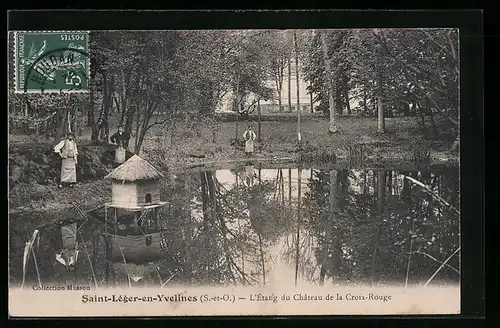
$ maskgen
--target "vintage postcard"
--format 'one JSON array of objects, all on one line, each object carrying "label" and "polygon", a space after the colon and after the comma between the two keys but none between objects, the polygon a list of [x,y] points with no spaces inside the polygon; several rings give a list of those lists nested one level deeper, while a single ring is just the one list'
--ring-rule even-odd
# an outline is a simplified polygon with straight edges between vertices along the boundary
[{"label": "vintage postcard", "polygon": [[359,29],[157,30],[66,30],[52,31],[18,30],[9,32],[9,118],[9,315],[15,317],[79,316],[352,315],[460,314],[461,236],[459,153],[460,145],[460,32],[459,28]]}]

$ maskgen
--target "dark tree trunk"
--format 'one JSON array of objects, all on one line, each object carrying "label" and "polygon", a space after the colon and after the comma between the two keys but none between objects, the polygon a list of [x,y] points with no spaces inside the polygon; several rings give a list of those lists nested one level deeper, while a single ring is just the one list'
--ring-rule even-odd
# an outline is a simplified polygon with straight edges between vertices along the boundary
[{"label": "dark tree trunk", "polygon": [[138,136],[135,137],[137,138],[136,145],[134,150],[134,154],[139,155],[142,148],[143,143],[145,138],[145,134],[143,133],[142,133]]},{"label": "dark tree trunk", "polygon": [[239,78],[236,85],[234,104],[233,106],[236,114],[235,134],[235,141],[237,142],[239,139],[239,127],[240,103],[239,83]]},{"label": "dark tree trunk", "polygon": [[[131,136],[132,132],[133,123],[134,119],[134,115],[135,115],[137,110],[137,106],[131,106],[131,107],[127,112],[124,129],[125,133],[129,136]],[[130,140],[130,138],[125,141],[124,146],[126,148],[128,148]]]},{"label": "dark tree trunk", "polygon": [[[257,140],[259,143],[260,144],[262,140],[261,127],[261,114],[260,97],[257,101],[258,117],[258,138]],[[260,147],[259,148],[260,150]]]},{"label": "dark tree trunk", "polygon": [[285,189],[284,191],[285,184],[283,174],[281,169],[280,168],[280,173],[281,191],[281,208],[282,220],[283,218],[285,206]]},{"label": "dark tree trunk", "polygon": [[373,170],[371,171],[372,173],[372,185],[374,198],[376,198],[377,182],[377,177],[375,172],[377,172]]},{"label": "dark tree trunk", "polygon": [[311,113],[314,113],[314,107],[313,100],[313,96],[312,92],[308,93],[310,94],[310,109]]},{"label": "dark tree trunk", "polygon": [[300,78],[298,54],[299,50],[298,49],[297,38],[296,31],[293,32],[294,40],[294,46],[295,62],[296,84],[296,91],[297,117],[297,121],[298,129],[297,127],[298,139],[298,144],[300,150],[301,148],[302,143],[301,130],[301,124],[300,103],[300,94],[299,90],[300,86]]},{"label": "dark tree trunk", "polygon": [[301,217],[301,206],[302,208],[301,200],[302,196],[301,189],[301,173],[302,169],[300,167],[298,170],[298,194],[297,215],[297,221],[296,242],[296,252],[295,273],[295,286],[297,286],[298,280],[299,261],[300,249],[299,250],[300,243],[300,239]]},{"label": "dark tree trunk", "polygon": [[394,106],[390,105],[392,106],[386,106],[385,111],[385,117],[389,118],[393,118],[394,116],[394,110],[395,110]]},{"label": "dark tree trunk", "polygon": [[405,115],[405,117],[410,115],[410,107],[409,103],[405,102],[402,105],[402,112],[404,117]]},{"label": "dark tree trunk", "polygon": [[107,143],[109,139],[109,126],[108,119],[110,108],[110,101],[112,90],[111,86],[106,74],[103,74],[103,78],[104,92],[101,112],[98,121],[98,130],[99,140]]},{"label": "dark tree trunk", "polygon": [[281,56],[276,62],[277,67],[275,79],[276,79],[276,89],[278,96],[278,104],[279,108],[278,109],[280,112],[283,111],[282,98],[283,79],[284,77],[284,60]]},{"label": "dark tree trunk", "polygon": [[436,136],[438,135],[438,131],[436,125],[432,108],[429,100],[427,100],[427,106],[431,122],[431,125],[434,136]]},{"label": "dark tree trunk", "polygon": [[416,106],[418,110],[418,112],[420,119],[420,124],[423,129],[427,128],[426,127],[425,122],[425,116],[424,109],[420,106],[421,105],[417,102]]},{"label": "dark tree trunk", "polygon": [[378,108],[378,132],[381,133],[385,133],[385,129],[384,104],[384,96],[383,83],[383,79],[381,75],[379,73],[379,87]]},{"label": "dark tree trunk", "polygon": [[[406,206],[411,206],[412,202],[411,193],[411,186],[409,180],[405,178],[403,178],[403,186],[401,194],[402,197],[404,202],[408,205]],[[407,176],[411,176],[411,172],[402,172],[403,175]]]},{"label": "dark tree trunk", "polygon": [[287,60],[288,68],[288,106],[289,112],[292,112],[292,107],[291,90],[291,75],[292,77],[291,70],[291,59],[289,55]]},{"label": "dark tree trunk", "polygon": [[92,89],[90,92],[90,104],[87,110],[87,119],[86,126],[89,127],[93,127],[94,123],[95,123],[94,106],[94,92]]},{"label": "dark tree trunk", "polygon": [[202,204],[203,218],[204,226],[207,227],[209,223],[213,222],[212,221],[211,214],[209,210],[210,204],[210,197],[208,188],[208,184],[206,172],[201,172],[200,175],[201,182],[202,200]]},{"label": "dark tree trunk", "polygon": [[392,175],[392,171],[387,171],[387,186],[389,195],[392,195],[393,190]]},{"label": "dark tree trunk", "polygon": [[454,206],[458,207],[460,202],[460,192],[459,194],[460,188],[460,178],[457,170],[456,172],[452,172],[448,175],[447,176],[450,183],[450,204],[454,205]]},{"label": "dark tree trunk", "polygon": [[236,105],[236,117],[235,134],[235,140],[239,140],[239,122],[240,110],[238,102]]},{"label": "dark tree trunk", "polygon": [[68,109],[63,109],[65,110],[59,111],[56,115],[56,127],[55,140],[57,143],[61,139],[65,132],[65,118],[67,114],[66,111]]},{"label": "dark tree trunk", "polygon": [[205,172],[205,173],[207,180],[208,187],[209,193],[209,197],[211,201],[211,204],[213,211],[214,214],[212,218],[212,223],[215,223],[215,220],[221,215],[219,215],[221,211],[219,203],[217,200],[217,189],[213,171],[207,171],[209,172]]},{"label": "dark tree trunk", "polygon": [[336,88],[333,82],[332,77],[332,71],[330,59],[328,55],[328,46],[325,32],[321,30],[320,34],[321,40],[321,46],[323,55],[323,59],[325,67],[326,75],[325,77],[327,81],[326,81],[329,109],[329,116],[330,120],[329,125],[329,133],[337,133],[338,131],[336,124],[336,118],[335,120],[336,113],[335,106],[336,102],[334,98],[336,94],[335,88]]},{"label": "dark tree trunk", "polygon": [[341,185],[340,186],[338,194],[338,198],[337,202],[339,209],[343,209],[347,203],[348,189],[348,182],[349,170],[345,169],[343,169],[338,172],[337,184]]},{"label": "dark tree trunk", "polygon": [[367,179],[368,173],[366,170],[363,173],[362,191],[361,191],[363,195],[368,195],[368,190],[369,188]]},{"label": "dark tree trunk", "polygon": [[383,169],[378,172],[378,181],[377,204],[377,215],[374,215],[373,220],[374,237],[373,238],[373,248],[371,268],[371,278],[372,286],[376,283],[377,279],[377,262],[379,245],[380,241],[381,227],[381,220],[383,217],[385,203],[386,173]]},{"label": "dark tree trunk", "polygon": [[95,106],[95,100],[94,93],[92,90],[90,93],[90,105],[88,111],[88,117],[87,126],[91,126],[91,141],[94,142],[98,142],[98,128],[95,121],[95,112],[94,114]]},{"label": "dark tree trunk", "polygon": [[364,113],[368,112],[368,99],[366,90],[364,90],[363,93],[363,111]]},{"label": "dark tree trunk", "polygon": [[347,114],[350,115],[351,115],[351,110],[349,98],[349,91],[347,87],[345,87],[344,92],[344,97],[346,106]]},{"label": "dark tree trunk", "polygon": [[263,283],[264,287],[266,283],[266,272],[265,265],[264,254],[262,238],[260,233],[257,234],[259,242],[260,259],[262,272]]},{"label": "dark tree trunk", "polygon": [[342,98],[342,94],[340,90],[338,90],[336,91],[335,100],[335,104],[338,116],[343,114],[343,107],[344,109]]},{"label": "dark tree trunk", "polygon": [[328,267],[328,260],[330,252],[329,246],[332,242],[333,231],[335,222],[335,212],[337,207],[338,199],[337,194],[337,190],[338,180],[337,182],[338,172],[335,170],[331,170],[329,176],[330,176],[329,189],[329,200],[328,219],[324,223],[323,228],[325,232],[325,237],[323,242],[322,261],[320,272],[319,284],[324,286],[324,281],[327,273]]}]

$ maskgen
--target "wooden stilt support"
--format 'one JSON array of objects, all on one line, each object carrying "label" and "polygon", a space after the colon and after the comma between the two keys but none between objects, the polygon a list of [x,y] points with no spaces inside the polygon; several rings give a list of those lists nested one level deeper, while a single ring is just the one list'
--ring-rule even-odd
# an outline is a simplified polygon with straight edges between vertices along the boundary
[{"label": "wooden stilt support", "polygon": [[156,223],[155,230],[158,231],[160,230],[160,219],[159,212],[158,208],[155,208],[155,215]]},{"label": "wooden stilt support", "polygon": [[134,233],[137,235],[139,233],[139,229],[138,228],[139,222],[138,222],[141,215],[141,212],[139,211],[135,211],[134,214]]},{"label": "wooden stilt support", "polygon": [[[118,221],[118,216],[117,209],[115,206],[114,211],[114,235],[117,235]],[[116,272],[112,263],[110,263],[112,280],[113,284],[113,288],[116,287]],[[113,249],[111,248],[115,246],[111,244],[109,249]]]},{"label": "wooden stilt support", "polygon": [[97,253],[98,247],[98,241],[96,233],[93,233],[92,236],[92,257],[91,262],[92,260],[92,266],[94,269],[95,271],[96,265],[96,260],[98,252]]}]

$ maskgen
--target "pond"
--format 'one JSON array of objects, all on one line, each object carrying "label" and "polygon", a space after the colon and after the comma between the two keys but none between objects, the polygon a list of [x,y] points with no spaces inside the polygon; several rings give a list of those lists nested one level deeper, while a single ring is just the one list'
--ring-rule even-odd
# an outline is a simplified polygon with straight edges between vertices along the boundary
[{"label": "pond", "polygon": [[[247,163],[230,169],[186,171],[176,174],[175,179],[161,182],[161,199],[167,203],[155,211],[161,233],[151,235],[145,226],[131,244],[151,249],[157,247],[157,252],[136,252],[133,258],[122,252],[106,257],[104,233],[112,233],[113,227],[104,227],[102,208],[88,213],[77,211],[64,217],[79,218],[77,238],[79,252],[75,267],[65,267],[56,258],[62,248],[60,225],[50,224],[40,228],[39,237],[23,271],[23,251],[32,231],[12,231],[21,227],[11,224],[10,245],[10,284],[19,286],[25,277],[25,285],[71,282],[89,286],[110,284],[151,285],[223,285],[227,284],[280,285],[320,284],[351,285],[414,285],[429,282],[443,284],[458,283],[460,278],[460,253],[456,251],[460,244],[459,168],[455,167],[420,171],[348,168],[329,169],[311,168],[267,168]],[[20,223],[28,214],[15,214],[9,219]]]}]

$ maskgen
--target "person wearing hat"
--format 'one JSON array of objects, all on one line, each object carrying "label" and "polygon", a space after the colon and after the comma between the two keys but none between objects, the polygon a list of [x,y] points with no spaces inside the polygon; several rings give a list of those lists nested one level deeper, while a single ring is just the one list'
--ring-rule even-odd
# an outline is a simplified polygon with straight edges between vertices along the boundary
[{"label": "person wearing hat", "polygon": [[71,187],[77,182],[76,171],[77,160],[78,152],[76,143],[74,139],[74,134],[71,132],[67,132],[65,139],[58,143],[54,148],[54,152],[59,154],[62,159],[59,188],[63,188],[63,185],[68,185]]},{"label": "person wearing hat", "polygon": [[252,155],[254,151],[254,142],[256,138],[256,134],[253,131],[251,126],[248,126],[248,129],[244,132],[243,137],[245,140],[245,152],[247,155],[248,156]]},{"label": "person wearing hat", "polygon": [[129,138],[129,135],[124,132],[124,129],[122,125],[118,126],[118,131],[110,137],[111,144],[112,143],[116,145],[115,154],[115,163],[120,164],[124,162],[125,161],[126,149],[126,145]]}]

